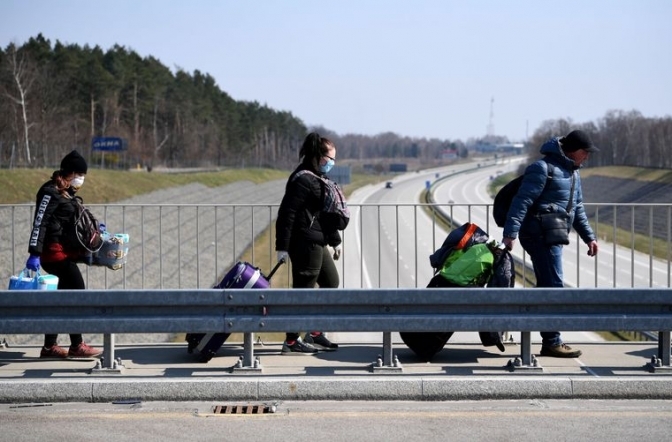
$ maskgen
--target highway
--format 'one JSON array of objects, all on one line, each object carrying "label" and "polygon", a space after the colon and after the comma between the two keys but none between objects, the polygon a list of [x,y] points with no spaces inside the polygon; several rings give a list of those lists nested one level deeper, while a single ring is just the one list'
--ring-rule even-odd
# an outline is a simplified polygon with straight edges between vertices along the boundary
[{"label": "highway", "polygon": [[213,406],[223,402],[126,402],[93,404],[83,403],[39,404],[27,408],[0,403],[0,441],[66,440],[70,441],[99,440],[161,442],[170,440],[191,441],[253,440],[268,439],[274,441],[346,442],[370,440],[443,442],[448,441],[492,442],[518,440],[543,441],[581,441],[602,442],[647,440],[660,441],[669,439],[669,423],[672,419],[672,401],[634,400],[626,401],[600,400],[594,401],[533,399],[525,400],[428,402],[402,401],[297,401],[279,402],[275,414],[243,415],[225,415],[212,413]]},{"label": "highway", "polygon": [[[504,173],[515,169],[522,158],[502,164],[482,162],[478,168],[472,163],[406,174],[392,180],[394,186],[390,189],[381,184],[366,187],[354,193],[350,199],[352,215],[351,223],[344,233],[343,260],[339,265],[342,286],[346,288],[368,288],[425,287],[434,274],[429,262],[429,255],[442,244],[448,232],[439,226],[425,210],[417,206],[428,182],[436,184],[433,188],[437,202],[445,201],[444,210],[452,215],[459,225],[468,221],[474,222],[488,231],[491,237],[501,240],[501,231],[486,216],[486,205],[493,203],[487,192],[488,178],[499,170]],[[336,342],[382,342],[382,333],[331,333]],[[572,343],[602,341],[596,333],[567,332],[562,334],[566,341]],[[477,333],[456,333],[449,342],[479,342]],[[540,342],[539,333],[532,333],[533,342]],[[519,333],[513,332],[510,337],[517,342],[520,338]],[[402,342],[396,332],[393,336],[393,342]],[[516,251],[522,257],[522,249],[519,245]],[[452,208],[447,202],[451,200],[455,202]]]},{"label": "highway", "polygon": [[[587,247],[575,232],[571,232],[569,245],[563,248],[563,267],[566,285],[578,287],[667,287],[669,276],[668,264],[660,260],[652,259],[650,255],[634,251],[629,248],[622,247],[597,239],[600,246],[598,255],[594,258],[587,256]],[[454,201],[453,213],[455,218],[461,222],[472,221],[487,230],[492,237],[501,240],[503,230],[495,225],[491,215],[486,209],[492,202],[487,190],[490,179],[498,171],[505,173],[518,170],[518,165],[525,159],[516,158],[494,167],[484,167],[444,180],[436,187],[435,196],[437,202]],[[522,260],[523,254],[522,247],[517,242],[513,253]],[[597,231],[598,239],[601,232]]]}]

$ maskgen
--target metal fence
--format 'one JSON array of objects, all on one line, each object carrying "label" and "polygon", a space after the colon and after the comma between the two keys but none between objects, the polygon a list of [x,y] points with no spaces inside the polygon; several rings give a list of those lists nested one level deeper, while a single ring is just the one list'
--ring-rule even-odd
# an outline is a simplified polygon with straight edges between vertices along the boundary
[{"label": "metal fence", "polygon": [[[278,204],[111,204],[89,206],[112,231],[128,233],[131,241],[126,265],[120,270],[82,266],[88,289],[180,289],[212,287],[231,266],[248,250],[248,260],[268,271],[275,263],[274,234],[262,234],[274,225]],[[343,288],[383,288],[424,287],[433,274],[427,258],[443,241],[448,230],[467,221],[478,222],[495,237],[501,233],[488,218],[491,209],[490,205],[419,204],[352,204],[353,218],[344,235],[343,258],[338,263]],[[577,237],[565,250],[565,279],[568,285],[578,287],[670,287],[672,255],[672,204],[586,204],[601,244],[599,259],[588,259]],[[27,257],[27,244],[34,207],[29,204],[0,206],[0,274],[6,281],[22,269]],[[523,273],[529,272],[529,260],[519,247],[515,251]],[[618,234],[621,238],[621,246],[604,240]],[[452,220],[452,224],[445,225],[445,218]],[[431,209],[438,209],[439,217]]]}]

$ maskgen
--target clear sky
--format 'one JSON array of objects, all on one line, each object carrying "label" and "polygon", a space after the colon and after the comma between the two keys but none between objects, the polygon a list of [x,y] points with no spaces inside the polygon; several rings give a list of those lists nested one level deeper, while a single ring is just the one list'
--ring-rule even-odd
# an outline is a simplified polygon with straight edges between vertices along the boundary
[{"label": "clear sky", "polygon": [[485,135],[492,119],[495,134],[522,141],[547,119],[568,118],[577,123],[596,122],[610,110],[639,111],[646,117],[672,116],[672,0],[404,0],[236,0],[0,0],[0,45],[20,44],[41,32],[48,40],[110,49],[115,43],[159,59],[171,69],[198,70],[213,76],[220,88],[238,100],[257,101],[277,110],[289,111],[308,125],[322,125],[342,135],[349,133],[372,135],[389,131],[405,136],[464,140]]}]

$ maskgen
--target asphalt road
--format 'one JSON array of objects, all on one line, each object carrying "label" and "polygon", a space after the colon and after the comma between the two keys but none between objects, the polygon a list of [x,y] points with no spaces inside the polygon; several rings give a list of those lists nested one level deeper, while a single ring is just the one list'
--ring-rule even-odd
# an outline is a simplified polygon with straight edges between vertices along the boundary
[{"label": "asphalt road", "polygon": [[[68,440],[73,442],[86,440],[143,441],[192,441],[253,440],[329,442],[376,440],[399,441],[450,441],[491,442],[516,440],[541,441],[582,441],[601,442],[655,440],[668,440],[672,415],[672,401],[630,400],[626,401],[528,400],[501,401],[415,402],[398,401],[352,402],[345,401],[287,402],[277,404],[275,413],[250,415],[213,413],[213,407],[226,402],[155,402],[90,404],[86,403],[33,404],[29,406],[0,404],[0,441]],[[275,404],[258,403],[259,408]]]}]

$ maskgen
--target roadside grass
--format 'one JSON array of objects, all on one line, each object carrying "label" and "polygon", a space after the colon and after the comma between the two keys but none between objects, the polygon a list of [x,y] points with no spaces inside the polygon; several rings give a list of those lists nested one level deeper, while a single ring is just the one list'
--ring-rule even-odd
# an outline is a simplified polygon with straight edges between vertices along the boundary
[{"label": "roadside grass", "polygon": [[[250,181],[256,184],[272,180],[287,178],[288,171],[269,169],[232,169],[214,172],[170,173],[138,171],[123,171],[99,169],[89,169],[84,185],[79,193],[87,204],[98,204],[115,202],[157,190],[184,185],[197,182],[209,187],[215,187],[239,181]],[[13,169],[9,170],[0,170],[0,185],[3,191],[0,195],[0,204],[32,203],[39,188],[43,183],[49,180],[53,171],[49,169]]]}]

